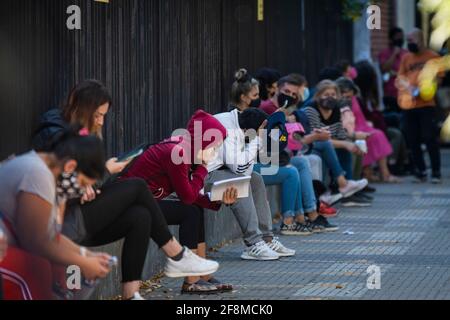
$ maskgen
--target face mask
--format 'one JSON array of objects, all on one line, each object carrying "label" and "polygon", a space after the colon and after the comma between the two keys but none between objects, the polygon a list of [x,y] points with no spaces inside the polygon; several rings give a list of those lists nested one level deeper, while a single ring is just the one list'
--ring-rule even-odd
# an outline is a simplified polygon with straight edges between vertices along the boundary
[{"label": "face mask", "polygon": [[408,50],[413,53],[418,53],[420,50],[418,45],[414,43],[408,43]]},{"label": "face mask", "polygon": [[208,163],[215,158],[216,152],[215,148],[208,148],[210,149],[203,150],[202,153],[202,158],[203,162]]},{"label": "face mask", "polygon": [[349,107],[352,108],[352,99],[350,98],[342,98],[338,104],[342,107],[341,108],[345,107]]},{"label": "face mask", "polygon": [[252,100],[249,106],[251,108],[259,108],[261,104],[261,100],[259,97],[258,99]]},{"label": "face mask", "polygon": [[281,93],[280,93],[278,97],[278,103],[280,108],[285,107],[287,107],[286,108],[296,104],[297,102],[298,101],[294,98],[285,94]]},{"label": "face mask", "polygon": [[56,189],[58,197],[64,200],[68,200],[80,198],[84,195],[84,189],[79,186],[78,181],[78,175],[75,171],[74,173],[62,173],[58,179],[57,183],[57,187]]},{"label": "face mask", "polygon": [[319,103],[322,108],[329,110],[334,110],[337,106],[337,99],[333,98],[326,98],[324,99],[320,99]]},{"label": "face mask", "polygon": [[358,77],[358,73],[356,69],[357,68],[351,67],[350,69],[349,76],[352,80],[356,79]]},{"label": "face mask", "polygon": [[398,40],[394,40],[393,43],[394,46],[402,48],[404,45],[404,40],[402,39],[396,39]]},{"label": "face mask", "polygon": [[303,101],[307,101],[310,97],[310,92],[309,88],[306,87],[304,90],[303,97]]}]

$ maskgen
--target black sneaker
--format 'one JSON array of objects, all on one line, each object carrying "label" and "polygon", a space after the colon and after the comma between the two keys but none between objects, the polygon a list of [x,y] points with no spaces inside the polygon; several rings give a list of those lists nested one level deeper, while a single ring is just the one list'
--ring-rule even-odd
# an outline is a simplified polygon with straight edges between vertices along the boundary
[{"label": "black sneaker", "polygon": [[372,205],[371,202],[356,195],[354,195],[350,197],[342,200],[341,202],[342,206],[347,207],[369,207]]},{"label": "black sneaker", "polygon": [[374,199],[375,198],[367,194],[362,191],[361,191],[357,193],[356,192],[355,196],[363,200],[365,200],[369,202],[372,202]]},{"label": "black sneaker", "polygon": [[280,232],[282,235],[289,236],[307,236],[312,235],[312,231],[307,228],[306,225],[298,224],[300,223],[295,223],[291,225],[287,225],[283,223],[281,227]]},{"label": "black sneaker", "polygon": [[323,229],[322,233],[323,232],[334,232],[339,230],[339,227],[338,227],[334,225],[330,224],[326,218],[322,216],[318,216],[318,217],[315,221],[311,222],[311,225],[316,226],[322,227]]},{"label": "black sneaker", "polygon": [[376,189],[368,185],[362,190],[361,191],[361,192],[368,193],[375,193],[376,191]]},{"label": "black sneaker", "polygon": [[298,223],[297,221],[296,226],[296,230],[298,234],[298,235],[302,235],[306,236],[314,234],[313,233],[313,231],[306,222],[306,224]]},{"label": "black sneaker", "polygon": [[296,231],[296,224],[287,225],[283,223],[282,224],[280,230],[280,234],[285,235],[293,235],[297,234]]},{"label": "black sneaker", "polygon": [[314,222],[308,221],[306,226],[307,226],[308,229],[311,230],[312,233],[321,233],[325,232],[325,227],[319,224],[316,224],[314,220]]},{"label": "black sneaker", "polygon": [[427,174],[426,172],[422,172],[422,173],[417,174],[417,172],[413,180],[414,183],[423,183],[427,182]]}]

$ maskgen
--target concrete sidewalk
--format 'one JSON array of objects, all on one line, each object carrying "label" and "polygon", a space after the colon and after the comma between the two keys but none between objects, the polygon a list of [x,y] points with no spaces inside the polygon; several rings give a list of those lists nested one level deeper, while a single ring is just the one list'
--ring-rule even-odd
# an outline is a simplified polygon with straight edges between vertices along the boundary
[{"label": "concrete sidewalk", "polygon": [[[213,299],[246,300],[271,299],[450,299],[450,152],[446,150],[443,154],[443,169],[444,184],[435,186],[428,184],[413,184],[410,178],[398,185],[374,185],[378,189],[372,208],[341,208],[341,215],[332,221],[340,226],[340,232],[314,235],[309,237],[280,237],[285,246],[298,250],[296,256],[273,262],[250,262],[239,260],[244,247],[240,241],[230,244],[211,254],[211,258],[215,259],[221,263],[217,278],[234,284],[236,290],[231,293],[206,296],[180,294],[181,279],[161,278],[159,287],[144,292],[147,299]],[[381,269],[381,289],[368,290],[367,281],[370,276],[366,269],[373,264]]]}]

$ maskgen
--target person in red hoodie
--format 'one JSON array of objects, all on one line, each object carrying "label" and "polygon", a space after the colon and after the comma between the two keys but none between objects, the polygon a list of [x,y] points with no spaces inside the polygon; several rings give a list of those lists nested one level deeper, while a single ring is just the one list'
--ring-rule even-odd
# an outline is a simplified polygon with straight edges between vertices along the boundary
[{"label": "person in red hoodie", "polygon": [[[188,123],[188,128],[183,135],[175,136],[151,147],[140,156],[120,179],[137,178],[144,179],[160,206],[169,225],[179,225],[180,244],[184,245],[202,257],[206,257],[206,251],[203,208],[218,211],[223,203],[217,202],[211,202],[207,196],[202,193],[206,176],[208,175],[207,164],[215,155],[215,151],[223,142],[227,134],[226,129],[212,116],[202,110],[198,110]],[[207,293],[228,291],[232,290],[232,285],[224,284],[211,276],[187,277],[182,287],[182,293]],[[223,204],[232,205],[237,199],[237,189],[231,188],[224,193]]]}]

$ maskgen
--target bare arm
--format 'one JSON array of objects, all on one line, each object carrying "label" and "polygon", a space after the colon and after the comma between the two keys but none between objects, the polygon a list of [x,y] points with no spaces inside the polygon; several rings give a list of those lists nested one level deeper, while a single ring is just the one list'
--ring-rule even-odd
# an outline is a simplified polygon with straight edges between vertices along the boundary
[{"label": "bare arm", "polygon": [[107,266],[107,262],[104,256],[95,258],[81,256],[80,251],[80,247],[64,236],[60,236],[59,239],[52,239],[49,235],[49,223],[52,209],[52,205],[38,196],[30,193],[22,192],[18,197],[17,217],[16,224],[19,241],[22,248],[37,255],[41,256],[56,264],[67,265],[78,265],[88,279],[93,279],[106,276],[109,271]]},{"label": "bare arm", "polygon": [[383,73],[390,72],[392,69],[395,62],[395,60],[400,52],[400,48],[398,48],[396,47],[394,51],[387,61],[381,64],[381,69]]}]

